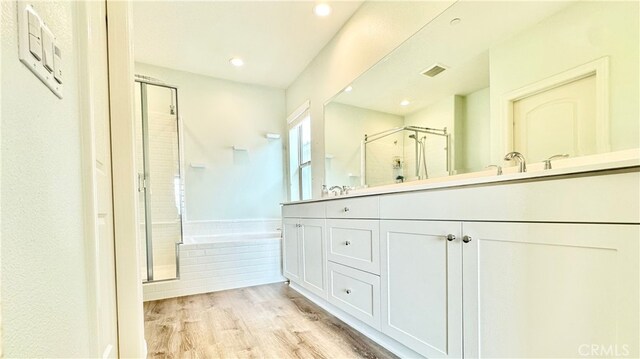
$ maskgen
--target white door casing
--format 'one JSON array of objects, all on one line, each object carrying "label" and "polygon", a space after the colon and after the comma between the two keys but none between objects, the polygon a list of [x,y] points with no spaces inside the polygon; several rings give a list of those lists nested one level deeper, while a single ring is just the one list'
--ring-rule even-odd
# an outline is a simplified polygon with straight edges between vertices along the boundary
[{"label": "white door casing", "polygon": [[[610,141],[609,118],[609,57],[604,57],[576,67],[507,93],[500,96],[501,110],[501,120],[492,123],[497,128],[492,128],[492,141],[501,144],[503,154],[514,150],[516,133],[514,131],[515,105],[518,101],[550,91],[549,95],[553,95],[553,90],[586,78],[594,77],[593,89],[595,98],[591,100],[589,111],[592,111],[593,120],[591,130],[595,137],[595,153],[602,153],[609,152],[611,147]],[[563,98],[565,94],[560,91],[557,95],[556,101],[549,98],[544,100],[551,106],[546,106],[545,114],[542,110],[535,115],[546,116],[557,110],[561,113],[557,116],[562,116],[562,111],[576,115],[575,109],[569,109],[567,98]],[[566,106],[559,106],[563,101]],[[584,102],[582,99],[577,102]]]},{"label": "white door casing", "polygon": [[146,346],[144,338],[144,325],[142,280],[139,270],[139,246],[138,225],[136,220],[137,206],[137,174],[135,166],[134,109],[134,73],[132,9],[131,2],[127,0],[107,0],[108,38],[109,92],[111,124],[113,205],[116,261],[119,357],[146,357]]},{"label": "white door casing", "polygon": [[82,109],[83,153],[85,223],[87,243],[87,273],[90,298],[94,317],[93,347],[96,352],[104,358],[114,358],[118,356],[118,339],[115,264],[115,250],[113,224],[111,150],[108,71],[107,54],[106,2],[78,2],[79,26],[82,30],[78,32],[79,47],[83,56],[78,56],[83,76],[81,86],[84,90],[81,96]]}]

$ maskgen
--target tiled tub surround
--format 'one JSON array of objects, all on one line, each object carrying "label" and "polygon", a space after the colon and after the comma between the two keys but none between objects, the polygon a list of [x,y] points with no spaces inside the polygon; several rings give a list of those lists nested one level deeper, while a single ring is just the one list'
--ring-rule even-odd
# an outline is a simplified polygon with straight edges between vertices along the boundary
[{"label": "tiled tub surround", "polygon": [[275,232],[280,230],[282,222],[281,218],[267,218],[265,219],[260,218],[256,219],[244,219],[222,220],[213,220],[191,221],[188,220],[183,223],[183,232],[185,239],[190,237],[219,235],[224,234],[235,234],[258,233]]},{"label": "tiled tub surround", "polygon": [[[273,231],[257,230],[263,228],[267,228],[268,224],[258,221],[226,221],[225,227],[230,233],[203,234],[193,235],[199,232],[197,228],[190,227],[190,235],[185,235],[183,244],[179,246],[179,263],[180,279],[143,284],[145,301],[224,290],[229,289],[277,282],[287,280],[282,276],[281,263],[281,235],[279,223]],[[257,231],[243,233],[232,233],[234,227],[233,223],[247,223],[251,223],[245,229]],[[221,224],[210,224],[199,223],[201,229],[208,226],[215,227]],[[189,228],[190,224],[185,223],[185,228]],[[238,232],[242,227],[237,227]]]}]

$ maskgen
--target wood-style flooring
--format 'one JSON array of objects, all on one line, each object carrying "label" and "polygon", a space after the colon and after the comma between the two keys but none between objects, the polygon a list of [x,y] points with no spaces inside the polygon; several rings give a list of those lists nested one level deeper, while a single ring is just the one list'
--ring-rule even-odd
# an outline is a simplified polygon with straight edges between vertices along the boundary
[{"label": "wood-style flooring", "polygon": [[394,355],[339,320],[293,290],[285,283],[274,284],[154,301],[144,303],[145,335],[148,346],[148,358],[351,358],[396,358]]}]

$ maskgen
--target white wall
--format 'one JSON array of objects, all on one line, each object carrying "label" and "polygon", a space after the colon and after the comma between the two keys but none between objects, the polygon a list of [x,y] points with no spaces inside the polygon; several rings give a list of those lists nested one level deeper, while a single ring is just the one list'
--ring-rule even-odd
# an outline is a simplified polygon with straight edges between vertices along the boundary
[{"label": "white wall", "polygon": [[325,181],[324,160],[324,130],[323,105],[334,95],[438,15],[455,1],[409,2],[365,2],[329,43],[324,48],[287,90],[287,114],[291,113],[306,100],[310,100],[310,110],[312,125],[312,175],[313,197],[320,197],[321,187]]},{"label": "white wall", "polygon": [[489,95],[490,91],[488,87],[462,97],[463,103],[463,113],[457,126],[456,141],[457,139],[456,154],[456,170],[460,173],[471,172],[480,170],[491,164],[490,159],[490,99]]},{"label": "white wall", "polygon": [[[184,130],[182,136],[184,152],[186,220],[192,221],[229,220],[265,218],[277,218],[280,214],[279,204],[285,200],[283,141],[285,137],[285,96],[283,90],[222,80],[201,75],[137,63],[136,73],[154,77],[178,87],[178,104]],[[264,137],[267,132],[281,134],[281,140],[269,140]],[[204,169],[190,168],[191,161],[207,165]],[[234,145],[246,148],[249,151],[232,151]]]},{"label": "white wall", "polygon": [[99,355],[90,349],[93,328],[88,297],[83,219],[79,97],[77,61],[78,49],[75,37],[76,15],[74,2],[34,2],[36,9],[56,35],[64,58],[63,68],[65,79],[64,99],[60,100],[18,60],[16,1],[2,1],[1,50],[2,95],[1,118],[2,175],[1,179],[2,235],[2,346],[5,357],[94,357]]},{"label": "white wall", "polygon": [[[404,118],[400,116],[338,103],[332,102],[325,107],[325,125],[327,130],[325,136],[327,138],[326,151],[327,158],[325,164],[327,176],[326,181],[327,186],[340,185],[360,186],[361,144],[364,134],[372,134],[397,127],[403,126]],[[383,172],[381,176],[371,177],[367,174],[367,183],[393,183],[391,165],[393,156],[402,156],[402,137],[400,136],[396,151],[391,147],[380,144],[393,145],[389,138],[370,144],[367,153],[367,158],[376,157],[377,161],[368,161],[367,169],[372,170],[371,166],[378,164],[385,166],[375,173]]]},{"label": "white wall", "polygon": [[639,102],[640,92],[638,59],[640,42],[639,35],[639,2],[596,2],[582,1],[572,5],[508,40],[490,49],[490,70],[492,157],[494,161],[499,161],[504,155],[503,122],[500,99],[506,93],[605,56],[610,56],[610,124],[612,151],[639,147],[640,117]]}]

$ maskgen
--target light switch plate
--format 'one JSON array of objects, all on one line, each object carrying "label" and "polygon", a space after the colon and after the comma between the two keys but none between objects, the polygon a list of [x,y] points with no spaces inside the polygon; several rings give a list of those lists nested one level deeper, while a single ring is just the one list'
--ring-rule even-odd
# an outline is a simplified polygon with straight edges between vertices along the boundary
[{"label": "light switch plate", "polygon": [[41,27],[42,39],[42,59],[43,65],[49,72],[53,72],[54,66],[54,40],[53,42],[54,37],[52,32],[45,26]]},{"label": "light switch plate", "polygon": [[[55,59],[56,38],[49,28],[45,25],[43,20],[37,13],[33,6],[24,1],[18,1],[19,49],[19,55],[20,61],[32,71],[55,95],[61,99],[63,98],[62,70],[62,57]],[[52,71],[53,71],[57,65],[60,73],[60,82],[56,81],[53,73],[45,67],[45,61]],[[46,36],[50,36],[50,45],[43,41],[43,35],[46,30]],[[44,48],[49,45],[51,49]],[[34,53],[41,56],[35,56]]]}]

